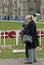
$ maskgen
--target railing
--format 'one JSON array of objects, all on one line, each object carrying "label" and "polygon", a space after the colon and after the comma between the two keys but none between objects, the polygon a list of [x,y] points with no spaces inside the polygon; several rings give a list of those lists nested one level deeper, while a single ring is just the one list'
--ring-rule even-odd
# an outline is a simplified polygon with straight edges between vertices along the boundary
[{"label": "railing", "polygon": [[[18,45],[18,41],[20,40],[18,40],[21,35],[20,32],[21,34],[21,30],[2,30],[4,31],[0,31],[0,47],[1,45],[1,38],[5,39],[4,40],[4,48],[6,45],[6,38],[16,38],[16,45]],[[41,39],[44,38],[44,32],[43,31],[44,29],[38,29],[37,32],[38,30],[39,42],[41,46]]]}]

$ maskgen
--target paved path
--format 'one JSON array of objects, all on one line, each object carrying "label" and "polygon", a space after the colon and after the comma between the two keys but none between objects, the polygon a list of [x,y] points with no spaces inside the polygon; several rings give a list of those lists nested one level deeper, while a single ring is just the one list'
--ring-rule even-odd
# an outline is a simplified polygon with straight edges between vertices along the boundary
[{"label": "paved path", "polygon": [[[18,58],[14,58],[16,59],[0,59],[0,65],[25,65],[24,63],[24,59]],[[30,65],[40,65],[44,65],[44,58],[40,59],[38,59],[38,62],[32,64]],[[27,65],[29,65],[31,64],[26,64]]]}]

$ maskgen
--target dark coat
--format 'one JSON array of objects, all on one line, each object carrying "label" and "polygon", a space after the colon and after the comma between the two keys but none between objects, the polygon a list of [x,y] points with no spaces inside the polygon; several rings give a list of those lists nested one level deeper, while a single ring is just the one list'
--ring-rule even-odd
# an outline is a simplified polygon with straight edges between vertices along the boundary
[{"label": "dark coat", "polygon": [[33,38],[33,43],[32,44],[28,42],[26,42],[27,49],[28,48],[32,49],[30,48],[37,48],[35,47],[39,46],[38,35],[37,37],[36,27],[36,23],[33,21],[31,21],[28,25],[26,31],[25,29],[24,33],[25,31],[24,36],[28,30],[28,35],[31,35]]},{"label": "dark coat", "polygon": [[23,26],[24,30],[22,30],[22,36],[26,34],[27,34],[27,30],[28,24],[27,23],[23,23],[22,28]]}]

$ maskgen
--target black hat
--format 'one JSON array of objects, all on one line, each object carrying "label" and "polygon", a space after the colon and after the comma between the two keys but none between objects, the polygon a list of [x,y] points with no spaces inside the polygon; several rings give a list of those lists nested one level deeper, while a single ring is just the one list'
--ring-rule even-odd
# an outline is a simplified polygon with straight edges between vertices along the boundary
[{"label": "black hat", "polygon": [[36,17],[36,14],[33,14],[34,17]]}]

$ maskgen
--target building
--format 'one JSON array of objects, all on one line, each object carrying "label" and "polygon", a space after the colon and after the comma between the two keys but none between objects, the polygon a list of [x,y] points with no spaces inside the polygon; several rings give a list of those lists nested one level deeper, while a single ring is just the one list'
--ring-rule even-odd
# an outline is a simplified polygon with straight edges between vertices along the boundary
[{"label": "building", "polygon": [[44,0],[0,0],[0,16],[1,14],[8,15],[12,15],[14,18],[18,16],[23,16],[24,17],[29,14],[33,14],[33,13],[37,12],[42,14],[42,18],[44,18]]}]

